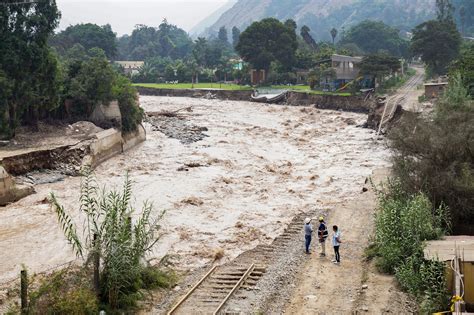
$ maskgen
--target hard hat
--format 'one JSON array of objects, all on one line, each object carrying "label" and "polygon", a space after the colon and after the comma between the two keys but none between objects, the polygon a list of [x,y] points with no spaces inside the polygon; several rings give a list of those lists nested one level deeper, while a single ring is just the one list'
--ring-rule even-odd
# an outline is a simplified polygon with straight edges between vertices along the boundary
[{"label": "hard hat", "polygon": [[320,222],[324,221],[324,217],[322,216],[320,216],[319,219]]},{"label": "hard hat", "polygon": [[311,220],[310,218],[306,218],[304,222],[306,223],[304,224],[308,224],[312,221]]}]

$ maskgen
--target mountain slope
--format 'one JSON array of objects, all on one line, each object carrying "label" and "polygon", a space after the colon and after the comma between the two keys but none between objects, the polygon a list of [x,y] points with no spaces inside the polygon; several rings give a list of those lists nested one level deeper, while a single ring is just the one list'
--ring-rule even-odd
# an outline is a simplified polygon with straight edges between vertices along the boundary
[{"label": "mountain slope", "polygon": [[199,23],[190,30],[189,33],[191,37],[196,38],[203,33],[217,21],[222,15],[224,13],[233,7],[237,2],[237,0],[229,0],[229,1],[216,11],[206,18]]},{"label": "mountain slope", "polygon": [[207,31],[205,35],[216,33],[220,26],[225,26],[229,29],[236,26],[243,30],[254,21],[267,17],[273,17],[283,20],[290,18],[294,19],[300,27],[305,24],[309,26],[317,40],[330,40],[329,30],[334,27],[341,31],[365,19],[380,20],[403,31],[408,31],[421,22],[434,16],[435,8],[435,1],[431,0],[239,0],[235,5],[223,14]]}]

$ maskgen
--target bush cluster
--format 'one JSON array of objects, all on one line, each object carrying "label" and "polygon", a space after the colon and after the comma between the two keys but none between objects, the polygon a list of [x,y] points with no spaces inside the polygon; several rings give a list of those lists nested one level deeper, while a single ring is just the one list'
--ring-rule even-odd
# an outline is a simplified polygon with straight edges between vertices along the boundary
[{"label": "bush cluster", "polygon": [[376,215],[376,223],[373,253],[376,257],[376,265],[381,271],[395,275],[402,288],[414,296],[420,303],[423,312],[429,312],[443,309],[448,305],[449,299],[447,292],[444,274],[444,266],[441,262],[425,260],[423,255],[424,241],[438,239],[446,233],[446,228],[450,224],[447,210],[444,206],[434,209],[428,198],[422,192],[411,196],[405,192],[398,181],[391,181],[386,188],[378,192],[379,209]]},{"label": "bush cluster", "polygon": [[67,239],[78,256],[84,258],[86,267],[89,261],[98,272],[100,277],[89,280],[97,290],[98,301],[111,310],[128,309],[136,306],[136,301],[142,297],[141,289],[151,289],[159,287],[170,287],[174,282],[174,276],[163,272],[147,265],[144,259],[146,254],[158,240],[156,233],[159,229],[159,221],[163,213],[157,216],[152,216],[152,206],[146,203],[135,220],[132,219],[135,210],[131,204],[131,183],[127,176],[122,190],[105,192],[100,190],[90,170],[86,169],[81,186],[80,210],[86,217],[85,236],[78,235],[77,228],[68,214],[52,194],[50,199],[57,214],[61,226]]},{"label": "bush cluster", "polygon": [[390,145],[393,150],[394,174],[399,181],[404,191],[414,193],[422,191],[435,206],[440,206],[442,203],[449,207],[455,233],[468,233],[473,231],[468,229],[474,222],[474,141],[472,137],[474,130],[474,108],[473,103],[468,96],[467,91],[458,75],[453,75],[444,96],[436,106],[436,111],[432,117],[422,117],[412,114],[405,114],[397,126],[389,133]]}]

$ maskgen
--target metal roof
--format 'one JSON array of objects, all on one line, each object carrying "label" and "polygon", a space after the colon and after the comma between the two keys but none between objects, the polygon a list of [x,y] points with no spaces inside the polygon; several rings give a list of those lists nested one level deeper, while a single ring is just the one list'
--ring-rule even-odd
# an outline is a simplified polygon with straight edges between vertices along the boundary
[{"label": "metal roof", "polygon": [[441,240],[428,241],[426,246],[424,250],[424,257],[427,259],[431,259],[443,261],[449,261],[453,259],[455,255],[456,249],[461,258],[466,262],[474,262],[474,236],[448,236]]}]

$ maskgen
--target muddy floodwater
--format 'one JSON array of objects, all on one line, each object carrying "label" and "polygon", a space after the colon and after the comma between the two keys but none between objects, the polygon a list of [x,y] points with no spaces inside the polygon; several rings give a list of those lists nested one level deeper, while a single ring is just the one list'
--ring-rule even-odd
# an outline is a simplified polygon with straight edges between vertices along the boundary
[{"label": "muddy floodwater", "polygon": [[[146,111],[174,110],[192,106],[192,111],[182,111],[184,121],[206,135],[200,141],[184,144],[178,139],[168,137],[174,132],[163,133],[147,123],[147,141],[122,155],[110,159],[95,169],[99,184],[120,187],[127,169],[133,182],[134,200],[138,209],[145,200],[153,202],[155,212],[166,211],[162,223],[162,237],[148,257],[156,262],[167,254],[177,268],[183,269],[200,267],[213,260],[215,251],[224,249],[223,263],[260,243],[269,243],[280,233],[297,213],[314,209],[331,210],[336,204],[347,201],[360,194],[365,180],[374,169],[389,166],[389,154],[382,141],[376,141],[372,130],[355,127],[366,120],[367,115],[323,110],[310,107],[291,107],[242,102],[200,99],[141,96],[140,101]],[[45,199],[52,190],[80,226],[84,220],[77,212],[80,178],[69,177],[60,182],[35,186],[37,193],[9,206],[0,209],[0,284],[16,277],[23,263],[33,272],[41,272],[68,262],[75,258],[58,226],[56,216]]]}]

